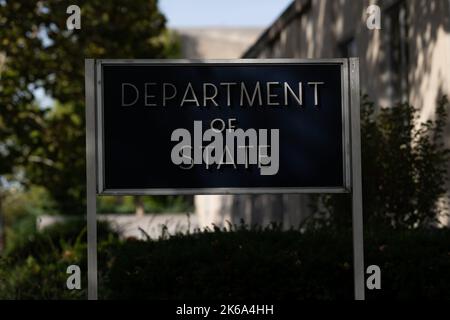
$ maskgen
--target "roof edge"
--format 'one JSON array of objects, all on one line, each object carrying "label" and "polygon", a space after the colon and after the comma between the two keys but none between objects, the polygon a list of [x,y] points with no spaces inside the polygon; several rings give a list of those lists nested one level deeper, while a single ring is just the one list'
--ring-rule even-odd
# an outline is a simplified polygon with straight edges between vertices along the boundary
[{"label": "roof edge", "polygon": [[265,47],[276,39],[284,28],[288,25],[298,16],[302,14],[306,11],[310,9],[311,5],[311,0],[294,0],[270,26],[265,29],[261,35],[252,46],[247,49],[242,56],[242,58],[256,58],[258,55]]}]

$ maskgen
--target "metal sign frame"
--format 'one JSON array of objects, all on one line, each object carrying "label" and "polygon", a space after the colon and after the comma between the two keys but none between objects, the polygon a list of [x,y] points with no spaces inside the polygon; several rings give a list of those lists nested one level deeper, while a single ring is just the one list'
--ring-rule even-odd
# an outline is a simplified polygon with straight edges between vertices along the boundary
[{"label": "metal sign frame", "polygon": [[[88,265],[88,299],[97,300],[97,240],[96,195],[142,195],[203,194],[245,194],[316,193],[352,193],[353,246],[354,266],[354,285],[355,299],[364,301],[364,268],[361,169],[360,122],[359,58],[340,59],[246,59],[224,60],[152,60],[104,59],[100,60],[90,59],[85,59],[86,136],[87,206]],[[103,126],[103,107],[102,68],[105,64],[181,65],[185,64],[196,65],[212,64],[217,65],[244,64],[266,65],[307,64],[341,64],[342,117],[343,161],[344,186],[340,188],[224,188],[142,189],[130,190],[104,189]]]},{"label": "metal sign frame", "polygon": [[[204,60],[200,61],[186,60],[162,60],[150,59],[136,60],[132,59],[128,60],[116,60],[106,59],[96,60],[96,84],[97,144],[97,188],[99,195],[167,195],[190,194],[265,194],[294,193],[346,193],[350,192],[351,186],[351,176],[350,172],[351,160],[350,129],[349,90],[349,82],[348,59],[338,58],[336,59],[324,59],[320,60],[310,59],[247,59],[225,60]],[[343,175],[344,179],[342,187],[304,187],[262,188],[255,187],[249,188],[163,188],[159,189],[155,188],[141,189],[105,189],[104,150],[104,145],[103,100],[104,100],[102,67],[105,65],[119,65],[168,66],[187,65],[193,66],[197,65],[202,66],[207,65],[220,66],[248,64],[255,65],[287,65],[292,64],[315,65],[313,64],[322,65],[327,64],[340,65],[341,71],[342,141],[343,169]]]}]

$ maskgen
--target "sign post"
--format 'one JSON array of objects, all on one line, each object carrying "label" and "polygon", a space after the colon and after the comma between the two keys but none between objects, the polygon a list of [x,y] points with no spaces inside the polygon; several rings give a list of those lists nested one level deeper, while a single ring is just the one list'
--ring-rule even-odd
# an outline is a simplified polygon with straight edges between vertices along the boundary
[{"label": "sign post", "polygon": [[95,82],[95,60],[88,58],[85,62],[85,88],[86,108],[85,112],[86,118],[86,162],[87,204],[87,222],[88,260],[88,300],[97,300],[98,296],[97,259],[97,235],[96,204],[96,197],[97,193],[96,182],[97,171],[96,164],[96,125]]},{"label": "sign post", "polygon": [[297,59],[219,60],[196,61],[188,60],[99,60],[87,59],[85,64],[86,86],[87,203],[88,241],[88,299],[97,299],[96,195],[238,194],[243,193],[264,194],[283,193],[352,193],[352,203],[355,299],[364,300],[364,281],[359,103],[359,81],[358,58],[310,60]]},{"label": "sign post", "polygon": [[362,189],[361,149],[360,126],[360,98],[359,75],[359,62],[358,58],[349,58],[350,68],[350,79],[351,119],[352,129],[351,127],[352,141],[352,182],[353,186],[352,191],[352,218],[353,240],[354,277],[355,300],[365,300],[364,259],[363,234],[363,222]]}]

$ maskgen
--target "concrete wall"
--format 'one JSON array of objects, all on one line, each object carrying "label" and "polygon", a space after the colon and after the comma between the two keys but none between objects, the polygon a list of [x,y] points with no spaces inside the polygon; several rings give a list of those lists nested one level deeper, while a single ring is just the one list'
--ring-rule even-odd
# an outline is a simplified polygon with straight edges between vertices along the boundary
[{"label": "concrete wall", "polygon": [[249,46],[256,41],[262,30],[258,28],[227,28],[212,27],[208,28],[184,28],[174,30],[180,35],[182,55],[184,58],[195,59],[230,59],[240,57]]},{"label": "concrete wall", "polygon": [[299,195],[199,195],[195,197],[195,211],[197,215],[199,226],[204,227],[212,224],[223,227],[227,227],[231,224],[235,225],[239,225],[243,222],[248,225],[253,225],[266,226],[273,222],[281,224],[284,228],[297,227],[309,214],[309,198]]},{"label": "concrete wall", "polygon": [[[115,231],[119,233],[120,237],[125,239],[132,238],[144,240],[148,237],[152,239],[157,239],[180,233],[194,232],[199,226],[197,215],[176,213],[159,213],[155,214],[138,215],[132,214],[97,214],[98,221],[105,221],[109,222],[111,228]],[[53,225],[79,219],[78,217],[46,215],[42,215],[37,218],[36,223],[37,230],[41,231]]]}]

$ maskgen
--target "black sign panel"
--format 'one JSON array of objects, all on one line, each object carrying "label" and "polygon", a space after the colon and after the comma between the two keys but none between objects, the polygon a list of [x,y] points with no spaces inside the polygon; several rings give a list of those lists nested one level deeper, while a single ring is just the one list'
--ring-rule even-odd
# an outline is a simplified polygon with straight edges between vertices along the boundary
[{"label": "black sign panel", "polygon": [[260,61],[251,63],[247,61],[192,63],[177,61],[98,61],[97,76],[98,159],[99,175],[99,193],[110,194],[220,193],[247,192],[257,193],[272,192],[345,192],[349,189],[348,96],[346,59],[325,61]]}]

